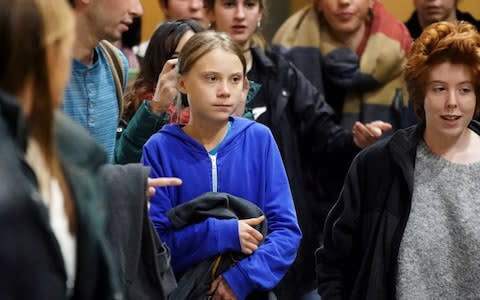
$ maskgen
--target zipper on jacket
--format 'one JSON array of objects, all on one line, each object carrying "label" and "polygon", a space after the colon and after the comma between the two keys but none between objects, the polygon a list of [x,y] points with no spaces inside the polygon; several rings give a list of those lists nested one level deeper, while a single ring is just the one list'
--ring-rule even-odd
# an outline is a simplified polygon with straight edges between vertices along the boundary
[{"label": "zipper on jacket", "polygon": [[214,155],[210,155],[209,153],[210,160],[211,158],[212,168],[212,192],[217,192],[217,165],[216,154]]}]

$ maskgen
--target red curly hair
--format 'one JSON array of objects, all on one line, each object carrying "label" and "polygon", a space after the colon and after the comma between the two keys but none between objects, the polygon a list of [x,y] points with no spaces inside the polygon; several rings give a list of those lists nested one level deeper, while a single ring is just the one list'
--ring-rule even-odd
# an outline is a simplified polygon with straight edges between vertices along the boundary
[{"label": "red curly hair", "polygon": [[433,66],[445,62],[466,65],[470,70],[473,76],[476,99],[476,103],[475,116],[478,116],[480,108],[480,35],[474,26],[466,22],[451,23],[449,22],[437,22],[426,27],[423,32],[413,45],[404,68],[404,78],[406,82],[408,92],[413,102],[416,115],[423,121],[425,121],[425,115],[424,104],[426,92],[426,82],[428,78],[430,70]]}]

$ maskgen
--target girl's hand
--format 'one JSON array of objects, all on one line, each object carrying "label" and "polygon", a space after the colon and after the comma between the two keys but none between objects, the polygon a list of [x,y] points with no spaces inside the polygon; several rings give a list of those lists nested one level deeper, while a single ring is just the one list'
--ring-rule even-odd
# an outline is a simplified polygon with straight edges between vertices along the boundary
[{"label": "girl's hand", "polygon": [[256,251],[260,242],[263,238],[263,235],[252,226],[260,224],[264,221],[265,217],[261,215],[260,217],[248,219],[238,220],[238,229],[241,248],[242,253],[249,255]]}]

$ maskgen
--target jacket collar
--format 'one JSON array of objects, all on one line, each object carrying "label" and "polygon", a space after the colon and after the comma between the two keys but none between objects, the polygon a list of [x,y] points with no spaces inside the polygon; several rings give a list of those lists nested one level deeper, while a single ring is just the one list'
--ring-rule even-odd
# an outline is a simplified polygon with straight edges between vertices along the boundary
[{"label": "jacket collar", "polygon": [[15,142],[20,149],[24,152],[26,151],[27,141],[27,137],[28,133],[26,120],[22,110],[18,102],[14,96],[0,89],[0,115],[1,119],[6,123],[7,129],[14,139]]},{"label": "jacket collar", "polygon": [[415,163],[416,149],[418,144],[422,137],[425,127],[424,122],[419,124],[405,129],[398,130],[392,137],[388,147],[393,159],[401,170],[406,180],[410,195],[413,193],[413,175]]},{"label": "jacket collar", "polygon": [[264,69],[273,69],[275,66],[274,62],[269,58],[261,48],[257,47],[253,47],[251,50],[252,54],[252,58],[254,62],[259,68]]},{"label": "jacket collar", "polygon": [[[401,169],[407,181],[410,193],[413,193],[413,175],[415,163],[416,151],[418,143],[422,139],[425,128],[425,123],[423,122],[419,124],[405,129],[398,130],[392,137],[388,147],[393,159]],[[472,120],[468,127],[480,136],[480,121]]]}]

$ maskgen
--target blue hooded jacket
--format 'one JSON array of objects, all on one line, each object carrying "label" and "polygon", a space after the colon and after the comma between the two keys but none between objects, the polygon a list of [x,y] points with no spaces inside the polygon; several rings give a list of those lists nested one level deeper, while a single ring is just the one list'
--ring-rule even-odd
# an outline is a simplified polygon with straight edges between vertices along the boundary
[{"label": "blue hooded jacket", "polygon": [[224,273],[223,276],[239,300],[243,299],[255,290],[270,290],[280,281],[294,260],[301,236],[287,177],[278,148],[269,129],[263,125],[246,119],[232,117],[230,130],[222,142],[215,156],[210,155],[203,146],[184,133],[180,125],[168,125],[151,137],[144,147],[142,161],[146,165],[151,167],[152,177],[180,177],[184,183],[180,186],[159,187],[151,200],[150,217],[160,237],[171,248],[172,258],[172,267],[177,273],[219,253],[234,251],[240,252],[241,248],[238,233],[238,223],[237,219],[221,220],[212,218],[180,230],[174,230],[165,213],[177,205],[187,202],[206,192],[225,192],[249,200],[262,209],[268,222],[268,234],[263,244],[252,254]]}]

